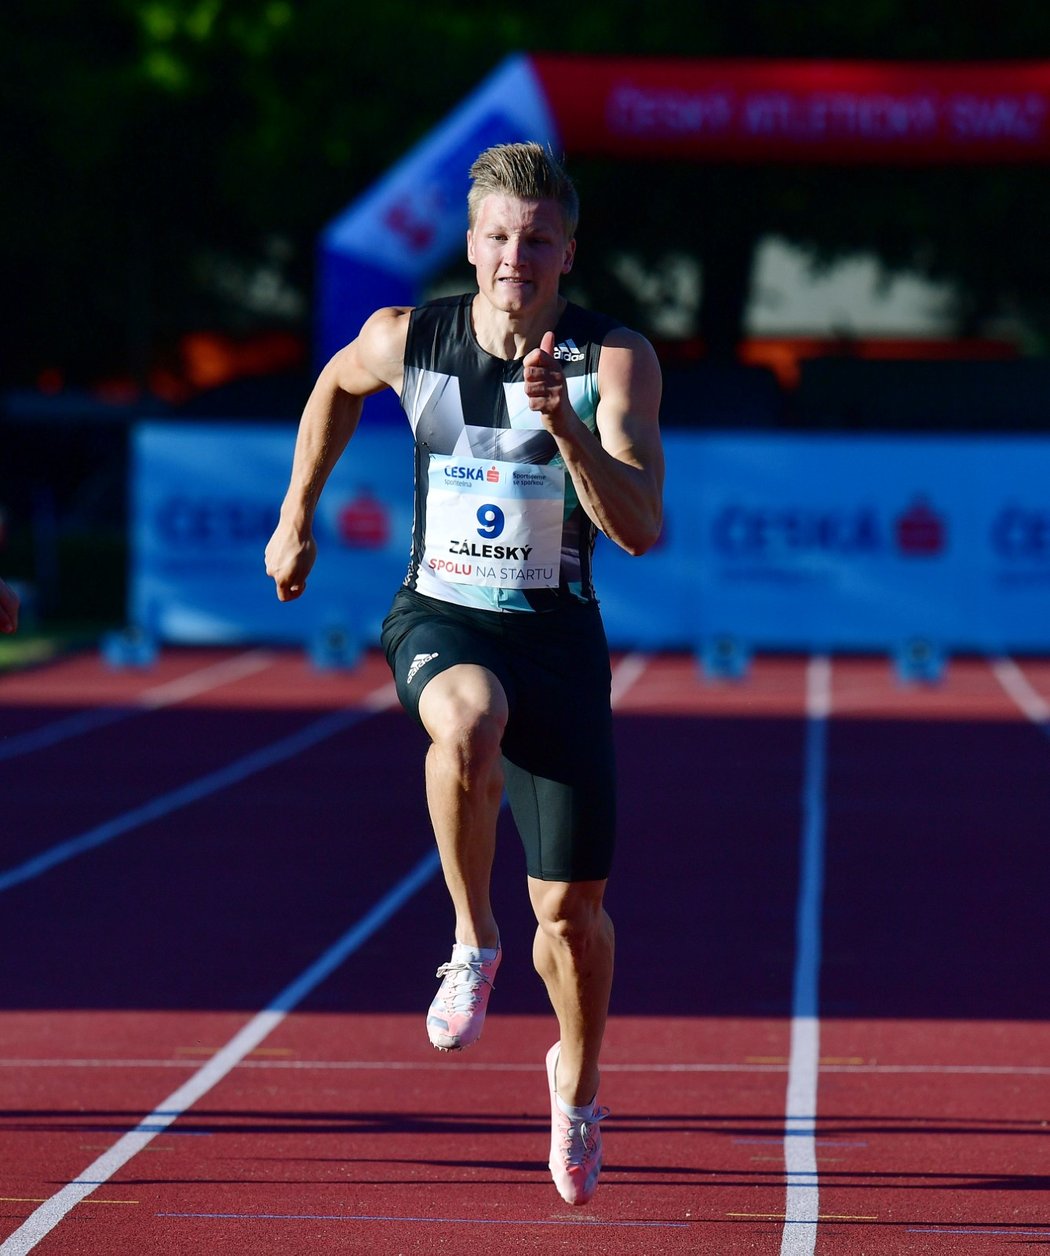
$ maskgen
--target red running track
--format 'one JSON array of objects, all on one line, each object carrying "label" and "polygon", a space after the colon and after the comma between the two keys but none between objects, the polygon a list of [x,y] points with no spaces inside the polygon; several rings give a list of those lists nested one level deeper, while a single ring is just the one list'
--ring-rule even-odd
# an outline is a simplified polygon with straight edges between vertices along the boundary
[{"label": "red running track", "polygon": [[421,782],[422,738],[391,703],[386,667],[372,655],[354,673],[317,673],[293,653],[174,651],[148,672],[112,672],[91,655],[0,678],[0,954],[0,1253],[429,1253],[472,1248],[517,1253],[979,1253],[1049,1245],[1050,1028],[1045,837],[1050,819],[1050,664],[954,660],[942,686],[902,688],[881,660],[758,659],[744,684],[707,685],[686,656],[620,659],[616,681],[623,823],[610,907],[618,927],[618,976],[603,1072],[607,1166],[593,1203],[575,1211],[558,1200],[545,1168],[548,1131],[543,1058],[554,1024],[529,959],[531,934],[519,847],[509,822],[502,833],[494,889],[507,954],[483,1042],[460,1058],[439,1056],[426,1042],[422,1019],[449,942],[450,913],[434,866]]}]

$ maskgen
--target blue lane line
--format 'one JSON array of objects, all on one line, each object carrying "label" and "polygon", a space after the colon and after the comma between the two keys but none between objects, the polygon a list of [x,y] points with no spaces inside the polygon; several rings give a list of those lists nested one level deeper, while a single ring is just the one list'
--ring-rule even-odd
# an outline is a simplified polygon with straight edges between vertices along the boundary
[{"label": "blue lane line", "polygon": [[356,708],[340,711],[313,722],[297,732],[183,786],[158,797],[78,836],[53,846],[19,865],[0,873],[0,893],[36,878],[67,861],[103,845],[124,834],[241,782],[253,775],[299,754],[326,739],[350,728],[375,714],[373,710]]},{"label": "blue lane line", "polygon": [[114,707],[88,710],[71,715],[39,728],[6,737],[0,745],[0,762],[54,745],[68,739],[101,729],[143,713],[141,709],[128,707]]},{"label": "blue lane line", "polygon": [[440,871],[440,855],[434,846],[401,881],[394,886],[349,930],[298,977],[276,996],[264,1011],[267,1015],[283,1015],[289,1013],[390,919],[421,889]]},{"label": "blue lane line", "polygon": [[815,655],[809,661],[806,677],[806,733],[801,804],[802,816],[792,1004],[791,1035],[783,1144],[786,1176],[785,1223],[779,1256],[814,1256],[819,1214],[819,1179],[816,1152],[816,1129],[820,1037],[819,996],[822,943],[821,933],[824,883],[825,811],[828,724],[831,711],[831,662],[827,656]]}]

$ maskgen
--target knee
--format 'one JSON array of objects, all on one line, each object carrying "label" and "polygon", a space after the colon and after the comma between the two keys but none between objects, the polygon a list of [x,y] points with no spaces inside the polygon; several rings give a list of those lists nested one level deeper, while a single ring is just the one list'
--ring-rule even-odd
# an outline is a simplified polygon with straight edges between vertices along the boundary
[{"label": "knee", "polygon": [[577,957],[582,957],[594,947],[611,945],[613,935],[612,924],[603,904],[604,883],[589,883],[542,883],[545,888],[533,893],[533,906],[540,931],[555,946],[565,949]]},{"label": "knee", "polygon": [[434,678],[425,688],[419,702],[419,714],[443,768],[465,781],[490,769],[499,761],[502,740],[508,717],[508,706],[505,694],[496,679],[483,669],[461,664]]},{"label": "knee", "polygon": [[466,704],[452,702],[432,714],[429,731],[433,745],[457,777],[468,780],[480,773],[490,770],[499,760],[505,721],[499,714],[487,710],[474,708]]}]

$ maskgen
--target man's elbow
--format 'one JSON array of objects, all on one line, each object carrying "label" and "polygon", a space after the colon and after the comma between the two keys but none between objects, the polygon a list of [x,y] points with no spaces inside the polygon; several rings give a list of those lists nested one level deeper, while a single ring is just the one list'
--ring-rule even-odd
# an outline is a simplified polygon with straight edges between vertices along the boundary
[{"label": "man's elbow", "polygon": [[640,557],[649,552],[656,544],[659,538],[659,533],[657,535],[638,543],[624,545],[623,547],[629,556],[634,557]]},{"label": "man's elbow", "polygon": [[656,515],[621,543],[624,550],[632,557],[640,557],[655,547],[659,540],[662,532],[662,517]]}]

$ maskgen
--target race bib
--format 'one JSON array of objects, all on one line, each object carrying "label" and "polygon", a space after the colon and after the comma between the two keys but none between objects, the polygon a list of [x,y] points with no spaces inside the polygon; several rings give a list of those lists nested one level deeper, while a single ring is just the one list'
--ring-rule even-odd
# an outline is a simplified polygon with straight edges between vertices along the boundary
[{"label": "race bib", "polygon": [[558,587],[564,507],[564,470],[558,467],[431,455],[429,469],[424,564],[433,575],[448,582],[498,588],[532,589]]}]

